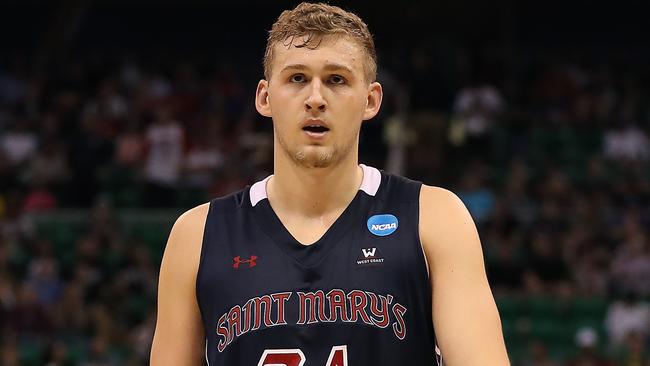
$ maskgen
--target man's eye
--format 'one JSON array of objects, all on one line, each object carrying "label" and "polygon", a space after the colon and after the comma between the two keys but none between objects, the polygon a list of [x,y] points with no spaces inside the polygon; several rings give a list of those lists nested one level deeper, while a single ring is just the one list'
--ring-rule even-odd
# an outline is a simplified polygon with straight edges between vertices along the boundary
[{"label": "man's eye", "polygon": [[330,83],[335,84],[345,84],[346,81],[345,80],[342,76],[336,75],[332,75],[329,80],[330,80]]},{"label": "man's eye", "polygon": [[301,83],[307,80],[303,74],[294,74],[296,75],[292,75],[290,79],[290,82],[295,83]]}]

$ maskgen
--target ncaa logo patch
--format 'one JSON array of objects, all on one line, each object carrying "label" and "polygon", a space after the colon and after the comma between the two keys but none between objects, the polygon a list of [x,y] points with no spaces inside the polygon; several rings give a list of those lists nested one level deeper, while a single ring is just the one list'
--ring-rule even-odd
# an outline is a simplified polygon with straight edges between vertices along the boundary
[{"label": "ncaa logo patch", "polygon": [[398,226],[398,219],[394,215],[390,214],[382,214],[378,215],[375,215],[369,218],[367,222],[367,227],[369,231],[373,234],[377,236],[385,236],[389,235],[393,233],[397,230]]}]

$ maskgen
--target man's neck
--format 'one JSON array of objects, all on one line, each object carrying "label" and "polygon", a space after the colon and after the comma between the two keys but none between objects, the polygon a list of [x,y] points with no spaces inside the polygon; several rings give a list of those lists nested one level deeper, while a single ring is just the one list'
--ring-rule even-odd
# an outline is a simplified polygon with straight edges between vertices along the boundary
[{"label": "man's neck", "polygon": [[325,168],[308,168],[300,166],[286,159],[276,159],[274,176],[268,181],[267,192],[271,205],[277,210],[287,211],[294,215],[316,218],[336,212],[342,212],[354,198],[361,184],[363,177],[363,171],[358,164],[358,160],[355,155],[353,159],[347,159],[333,166]]}]

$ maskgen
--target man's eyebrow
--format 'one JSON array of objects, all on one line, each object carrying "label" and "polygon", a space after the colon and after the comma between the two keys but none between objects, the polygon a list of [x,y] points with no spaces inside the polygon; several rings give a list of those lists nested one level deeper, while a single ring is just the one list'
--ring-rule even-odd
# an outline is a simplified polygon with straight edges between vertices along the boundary
[{"label": "man's eyebrow", "polygon": [[[348,73],[353,74],[353,72],[351,68],[347,66],[341,64],[335,63],[329,63],[324,66],[323,70],[328,71],[338,71],[342,70]],[[307,65],[303,64],[290,64],[286,66],[280,71],[283,72],[293,70],[299,71],[308,69]]]},{"label": "man's eyebrow", "polygon": [[303,64],[289,64],[282,69],[281,72],[283,72],[291,70],[303,70],[307,69],[307,66]]},{"label": "man's eyebrow", "polygon": [[341,64],[333,63],[328,63],[324,68],[324,70],[329,71],[336,71],[343,70],[351,74],[353,74],[353,72],[351,68],[347,66]]}]

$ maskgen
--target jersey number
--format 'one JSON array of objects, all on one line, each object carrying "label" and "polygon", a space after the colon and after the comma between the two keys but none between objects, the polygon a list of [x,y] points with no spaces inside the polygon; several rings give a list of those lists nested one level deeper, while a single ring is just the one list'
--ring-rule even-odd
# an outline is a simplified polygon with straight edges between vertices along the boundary
[{"label": "jersey number", "polygon": [[[272,349],[264,351],[257,366],[303,366],[306,361],[304,354],[300,349]],[[333,346],[325,366],[348,366],[347,355],[347,348],[346,344],[341,346]]]}]

